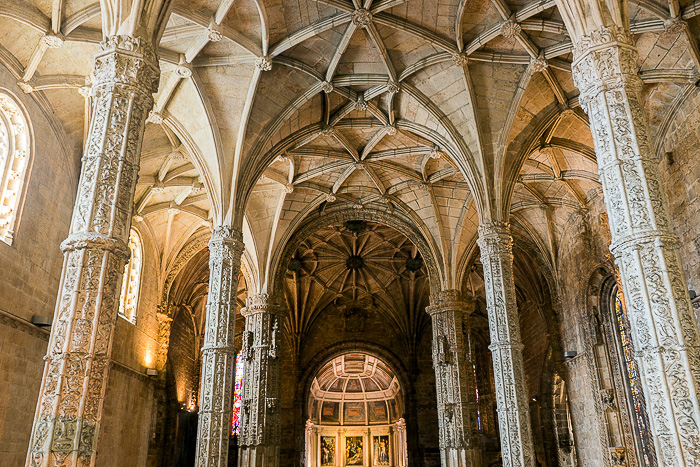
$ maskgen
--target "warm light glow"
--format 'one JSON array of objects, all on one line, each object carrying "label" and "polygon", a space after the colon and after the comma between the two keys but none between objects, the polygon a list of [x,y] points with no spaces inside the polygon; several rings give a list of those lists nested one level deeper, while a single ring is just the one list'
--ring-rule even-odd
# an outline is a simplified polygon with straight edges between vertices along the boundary
[{"label": "warm light glow", "polygon": [[153,368],[155,363],[155,352],[154,352],[149,348],[148,347],[145,351],[144,356],[144,366],[147,368]]}]

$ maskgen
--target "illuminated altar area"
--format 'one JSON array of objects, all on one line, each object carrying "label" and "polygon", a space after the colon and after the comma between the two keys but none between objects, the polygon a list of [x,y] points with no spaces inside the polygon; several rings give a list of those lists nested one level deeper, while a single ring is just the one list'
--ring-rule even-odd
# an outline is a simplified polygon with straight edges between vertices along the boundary
[{"label": "illuminated altar area", "polygon": [[361,353],[349,353],[335,358],[323,365],[313,380],[308,400],[308,415],[305,438],[307,467],[382,466],[403,467],[407,465],[407,450],[405,422],[402,417],[403,407],[400,384],[393,371],[381,359]]}]

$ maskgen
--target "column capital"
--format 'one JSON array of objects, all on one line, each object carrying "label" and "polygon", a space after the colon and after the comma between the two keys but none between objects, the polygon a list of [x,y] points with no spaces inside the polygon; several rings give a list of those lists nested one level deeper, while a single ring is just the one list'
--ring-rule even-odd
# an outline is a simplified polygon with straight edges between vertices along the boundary
[{"label": "column capital", "polygon": [[160,76],[159,64],[155,50],[152,44],[143,38],[124,35],[115,35],[108,37],[100,43],[100,49],[95,58],[94,74],[95,78],[93,90],[108,85],[127,85],[139,90],[150,97],[153,93],[157,92]]},{"label": "column capital", "polygon": [[243,243],[243,235],[241,229],[236,228],[226,225],[221,225],[215,226],[212,229],[210,242],[225,241],[232,241],[236,242]]},{"label": "column capital", "polygon": [[286,307],[282,298],[272,294],[262,293],[259,294],[248,296],[246,307],[241,309],[241,314],[245,317],[261,312],[265,312],[277,315],[284,315],[286,312]]},{"label": "column capital", "polygon": [[233,228],[229,226],[218,226],[212,229],[211,238],[209,242],[210,258],[210,264],[212,260],[221,262],[227,259],[239,261],[244,250],[243,237],[242,232],[238,229]]},{"label": "column capital", "polygon": [[466,316],[470,314],[474,311],[474,305],[473,301],[468,299],[461,294],[459,290],[453,289],[447,289],[431,294],[430,299],[430,305],[426,308],[426,312],[430,315],[441,312],[451,310],[464,312]]},{"label": "column capital", "polygon": [[480,247],[482,259],[486,256],[501,255],[506,254],[512,256],[512,238],[509,224],[504,222],[493,222],[479,225],[478,230],[478,236],[477,243]]},{"label": "column capital", "polygon": [[641,91],[642,83],[638,75],[638,53],[635,45],[630,36],[625,31],[613,26],[594,31],[590,34],[582,37],[576,44],[574,50],[574,60],[572,64],[572,75],[575,84],[580,91],[579,99],[584,110],[588,112],[588,102],[603,92],[618,89],[624,87],[634,91]]}]

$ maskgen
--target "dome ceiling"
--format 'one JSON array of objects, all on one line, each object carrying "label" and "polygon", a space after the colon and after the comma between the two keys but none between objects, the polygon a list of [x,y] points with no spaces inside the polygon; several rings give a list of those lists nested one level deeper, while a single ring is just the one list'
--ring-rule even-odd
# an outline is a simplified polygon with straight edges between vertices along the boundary
[{"label": "dome ceiling", "polygon": [[[427,305],[429,283],[423,260],[417,249],[405,236],[393,229],[374,222],[360,221],[348,221],[339,225],[333,225],[315,232],[303,242],[293,255],[287,266],[285,290],[291,317],[287,322],[289,334],[299,336],[309,331],[316,320],[328,309],[342,309],[344,313],[379,314],[397,331],[406,336],[419,336],[427,326],[429,319],[422,309]],[[339,372],[349,372],[348,365]]]},{"label": "dome ceiling", "polygon": [[318,372],[312,383],[309,398],[309,416],[315,423],[349,425],[386,424],[396,422],[402,412],[401,389],[398,380],[390,368],[381,359],[362,353],[348,353],[335,358],[325,364]]}]

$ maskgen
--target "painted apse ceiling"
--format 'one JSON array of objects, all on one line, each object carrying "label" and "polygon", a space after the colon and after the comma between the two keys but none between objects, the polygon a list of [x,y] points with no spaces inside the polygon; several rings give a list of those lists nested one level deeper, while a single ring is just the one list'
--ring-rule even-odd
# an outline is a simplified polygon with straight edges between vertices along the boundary
[{"label": "painted apse ceiling", "polygon": [[[370,220],[375,214],[394,217],[424,238],[442,288],[480,289],[476,241],[479,211],[484,218],[509,219],[518,237],[531,246],[527,257],[556,272],[558,251],[570,227],[601,194],[590,132],[571,75],[571,42],[553,0],[439,0],[176,0],[159,48],[162,78],[146,131],[135,203],[134,225],[147,237],[160,266],[159,283],[169,288],[188,262],[204,248],[211,225],[229,221],[242,226],[246,247],[243,268],[247,293],[269,292],[278,271],[283,271],[287,292],[305,281],[320,290],[310,301],[291,293],[291,309],[304,308],[290,325],[301,331],[330,297],[358,300],[376,294],[375,303],[399,326],[424,326],[406,313],[409,299],[402,285],[387,293],[394,283],[426,282],[425,272],[411,271],[409,262],[418,258],[415,239],[378,223],[366,222],[364,232],[352,232],[340,217],[301,241],[288,264],[280,264],[283,249],[300,228],[312,221],[346,211]],[[31,94],[50,117],[73,164],[79,164],[89,110],[89,88],[93,57],[102,38],[100,4],[91,0],[7,0],[0,3],[0,60],[12,73],[22,91]],[[637,40],[647,111],[657,153],[679,97],[691,89],[700,60],[696,43],[698,6],[691,1],[629,1],[631,30]],[[533,280],[525,260],[521,269],[516,258],[516,281],[523,291]],[[200,294],[197,281],[177,293]],[[687,28],[671,17],[686,19]],[[201,256],[192,268],[203,266]]]}]

